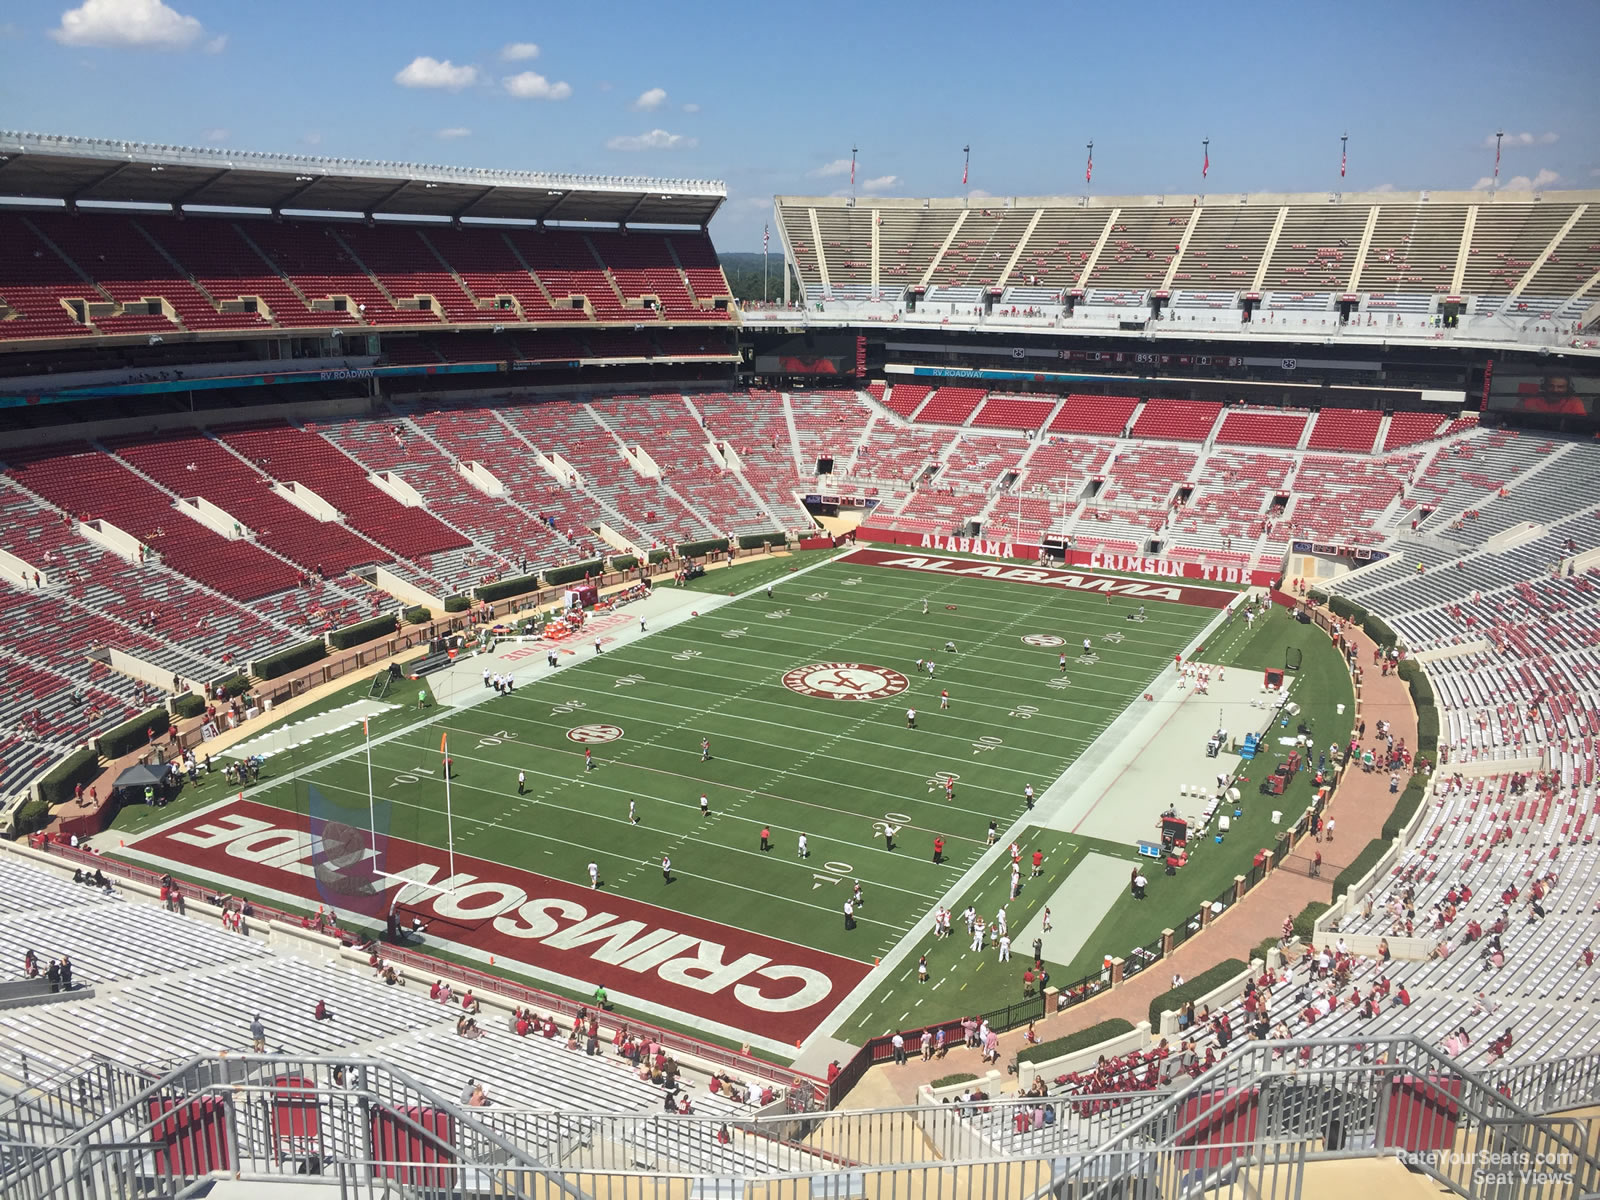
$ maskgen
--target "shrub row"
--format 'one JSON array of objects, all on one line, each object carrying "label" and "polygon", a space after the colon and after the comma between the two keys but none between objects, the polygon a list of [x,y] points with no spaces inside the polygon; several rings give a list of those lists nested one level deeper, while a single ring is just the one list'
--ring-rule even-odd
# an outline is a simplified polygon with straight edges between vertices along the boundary
[{"label": "shrub row", "polygon": [[334,649],[340,650],[367,643],[393,633],[397,627],[395,615],[389,614],[353,624],[333,632],[328,637],[328,643]]},{"label": "shrub row", "polygon": [[563,567],[548,568],[544,573],[544,581],[549,586],[559,586],[584,580],[591,574],[598,578],[603,570],[603,560],[592,560]]},{"label": "shrub row", "polygon": [[205,711],[206,703],[205,699],[193,693],[185,693],[177,698],[173,704],[173,715],[180,719],[188,719],[199,715]]},{"label": "shrub row", "polygon": [[787,535],[780,532],[743,535],[739,537],[738,544],[741,549],[752,549],[765,545],[770,545],[776,548],[784,548],[787,544]]},{"label": "shrub row", "polygon": [[633,569],[639,565],[639,558],[634,555],[618,555],[612,557],[610,563],[611,569],[615,571],[624,571]]},{"label": "shrub row", "polygon": [[222,692],[225,697],[230,698],[243,695],[250,690],[251,686],[249,679],[244,674],[237,674],[227,678],[216,685]]},{"label": "shrub row", "polygon": [[76,750],[65,757],[39,781],[39,797],[49,806],[73,798],[75,785],[91,783],[101,771],[99,755],[92,747],[84,747]]},{"label": "shrub row", "polygon": [[323,658],[327,651],[326,643],[320,639],[295,646],[257,660],[250,665],[252,673],[263,680],[276,678],[309,665]]},{"label": "shrub row", "polygon": [[403,618],[406,623],[415,625],[429,622],[432,618],[431,611],[425,606],[420,606],[407,607],[403,612]]},{"label": "shrub row", "polygon": [[451,613],[466,611],[471,605],[471,600],[463,595],[453,595],[444,598],[444,612]]},{"label": "shrub row", "polygon": [[146,745],[148,741],[148,731],[153,729],[158,738],[168,730],[170,724],[168,711],[163,707],[150,710],[101,735],[95,743],[100,755],[107,759],[114,759]]},{"label": "shrub row", "polygon": [[1330,908],[1330,904],[1317,901],[1312,901],[1307,904],[1293,920],[1293,929],[1296,937],[1303,942],[1309,941],[1313,936],[1317,919]]},{"label": "shrub row", "polygon": [[[538,574],[530,574],[479,585],[474,590],[475,597],[480,601],[491,602],[536,591],[541,586]],[[447,601],[447,611],[451,611]]]},{"label": "shrub row", "polygon": [[16,832],[19,838],[41,830],[50,822],[50,804],[42,799],[34,799],[23,804],[16,814]]},{"label": "shrub row", "polygon": [[665,561],[671,556],[671,552],[666,549],[653,549],[647,552],[647,560],[650,565],[655,565]]},{"label": "shrub row", "polygon": [[1420,775],[1413,775],[1402,792],[1389,817],[1382,827],[1381,838],[1389,842],[1400,836],[1421,805],[1426,785],[1426,779]]},{"label": "shrub row", "polygon": [[699,557],[714,552],[725,552],[729,547],[729,542],[727,538],[715,538],[698,541],[680,543],[677,548],[680,555],[688,558]]},{"label": "shrub row", "polygon": [[1151,1000],[1148,1015],[1152,1030],[1158,1029],[1162,1012],[1179,1010],[1189,1001],[1196,1000],[1226,983],[1247,970],[1248,965],[1236,959],[1226,959],[1179,986],[1158,995]]},{"label": "shrub row", "polygon": [[1096,1024],[1072,1034],[1023,1049],[1017,1055],[1019,1062],[1044,1062],[1094,1046],[1100,1043],[1133,1031],[1134,1026],[1126,1019],[1114,1018]]},{"label": "shrub row", "polygon": [[1393,839],[1380,837],[1370,841],[1356,857],[1354,861],[1336,876],[1333,883],[1333,895],[1336,899],[1345,894],[1356,884],[1369,874],[1389,848]]}]

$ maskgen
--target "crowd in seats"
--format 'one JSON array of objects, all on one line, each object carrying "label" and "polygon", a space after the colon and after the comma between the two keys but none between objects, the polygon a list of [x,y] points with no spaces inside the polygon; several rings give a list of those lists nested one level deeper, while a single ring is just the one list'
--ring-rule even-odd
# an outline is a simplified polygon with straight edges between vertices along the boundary
[{"label": "crowd in seats", "polygon": [[1236,408],[1228,410],[1214,440],[1220,445],[1251,445],[1292,449],[1297,447],[1306,427],[1309,413],[1277,410],[1246,408]]},{"label": "crowd in seats", "polygon": [[1134,439],[1150,438],[1184,441],[1204,441],[1208,436],[1222,407],[1217,402],[1152,399],[1146,403],[1128,435]]},{"label": "crowd in seats", "polygon": [[1356,409],[1329,409],[1320,410],[1306,444],[1307,450],[1371,453],[1383,415],[1376,410]]}]

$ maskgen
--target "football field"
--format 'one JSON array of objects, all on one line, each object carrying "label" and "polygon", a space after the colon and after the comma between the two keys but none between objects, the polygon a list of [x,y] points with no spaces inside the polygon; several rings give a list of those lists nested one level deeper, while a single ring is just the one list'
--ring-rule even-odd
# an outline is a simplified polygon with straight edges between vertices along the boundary
[{"label": "football field", "polygon": [[[706,576],[691,608],[643,632],[633,609],[618,609],[597,653],[588,634],[566,645],[559,670],[547,671],[544,646],[500,647],[494,669],[514,671],[519,686],[503,697],[471,680],[450,705],[399,712],[369,744],[356,734],[299,751],[296,769],[129,842],[131,856],[245,884],[245,890],[377,922],[393,903],[427,921],[432,947],[587,996],[598,983],[620,1007],[773,1049],[804,1040],[859,987],[873,1002],[848,1028],[874,1031],[899,1020],[915,981],[872,977],[873,963],[927,930],[940,900],[990,913],[1008,901],[1010,863],[1001,846],[977,873],[993,821],[1003,844],[1015,824],[1025,857],[1041,849],[1047,865],[1033,905],[1085,854],[1085,840],[1028,824],[1025,787],[1042,794],[1195,637],[1232,592],[1078,574],[1075,585],[1030,569],[864,549],[797,571],[785,556]],[[1012,975],[965,976],[917,1011],[928,1020],[1015,999]],[[843,907],[859,883],[861,902],[848,929]]]}]

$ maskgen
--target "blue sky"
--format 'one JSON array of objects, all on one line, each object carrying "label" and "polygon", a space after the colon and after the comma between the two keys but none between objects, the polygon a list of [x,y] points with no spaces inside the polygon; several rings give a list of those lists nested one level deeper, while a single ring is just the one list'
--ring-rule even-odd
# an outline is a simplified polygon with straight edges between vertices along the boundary
[{"label": "blue sky", "polygon": [[1593,63],[1600,48],[1600,3],[1588,0],[1285,4],[978,3],[729,5],[667,0],[652,3],[308,2],[304,0],[9,0],[0,10],[0,128],[173,143],[526,169],[723,179],[730,195],[712,230],[722,250],[758,250],[773,193],[824,194],[847,188],[851,142],[861,146],[856,186],[865,195],[959,195],[963,144],[971,143],[974,195],[1076,194],[1083,186],[1084,144],[1094,138],[1096,193],[1192,192],[1200,188],[1201,138],[1211,137],[1208,192],[1324,190],[1338,187],[1339,134],[1350,133],[1348,190],[1472,188],[1493,171],[1493,131],[1507,131],[1500,186],[1519,179],[1550,188],[1600,188],[1600,124]]}]

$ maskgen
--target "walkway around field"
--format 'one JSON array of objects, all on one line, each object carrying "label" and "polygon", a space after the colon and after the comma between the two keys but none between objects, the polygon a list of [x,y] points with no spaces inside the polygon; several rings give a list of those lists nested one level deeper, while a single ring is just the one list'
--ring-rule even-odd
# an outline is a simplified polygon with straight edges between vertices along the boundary
[{"label": "walkway around field", "polygon": [[[1101,996],[1041,1020],[1034,1029],[1046,1042],[1120,1016],[1135,1023],[1146,1019],[1151,1000],[1169,989],[1174,972],[1190,979],[1229,957],[1247,961],[1262,941],[1280,935],[1284,917],[1296,915],[1311,901],[1332,902],[1332,881],[1381,831],[1397,798],[1389,793],[1387,772],[1346,771],[1325,813],[1335,824],[1336,840],[1319,844],[1303,838],[1283,863],[1203,933],[1191,938],[1154,966]],[[1371,664],[1376,644],[1362,631],[1345,622],[1344,635],[1353,640],[1365,674],[1352,723],[1365,719],[1371,745],[1378,720],[1389,720],[1395,739],[1415,748],[1418,724],[1407,686],[1397,674],[1382,676]],[[914,1056],[904,1067],[878,1066],[863,1081],[880,1098],[887,1087],[904,1103],[914,1103],[919,1086],[960,1071],[986,1071],[977,1051],[956,1047],[942,1060],[923,1062]],[[1021,1029],[1000,1035],[1001,1062],[1008,1062],[1025,1046]],[[1319,848],[1323,854],[1322,879],[1308,876],[1312,858]]]}]

